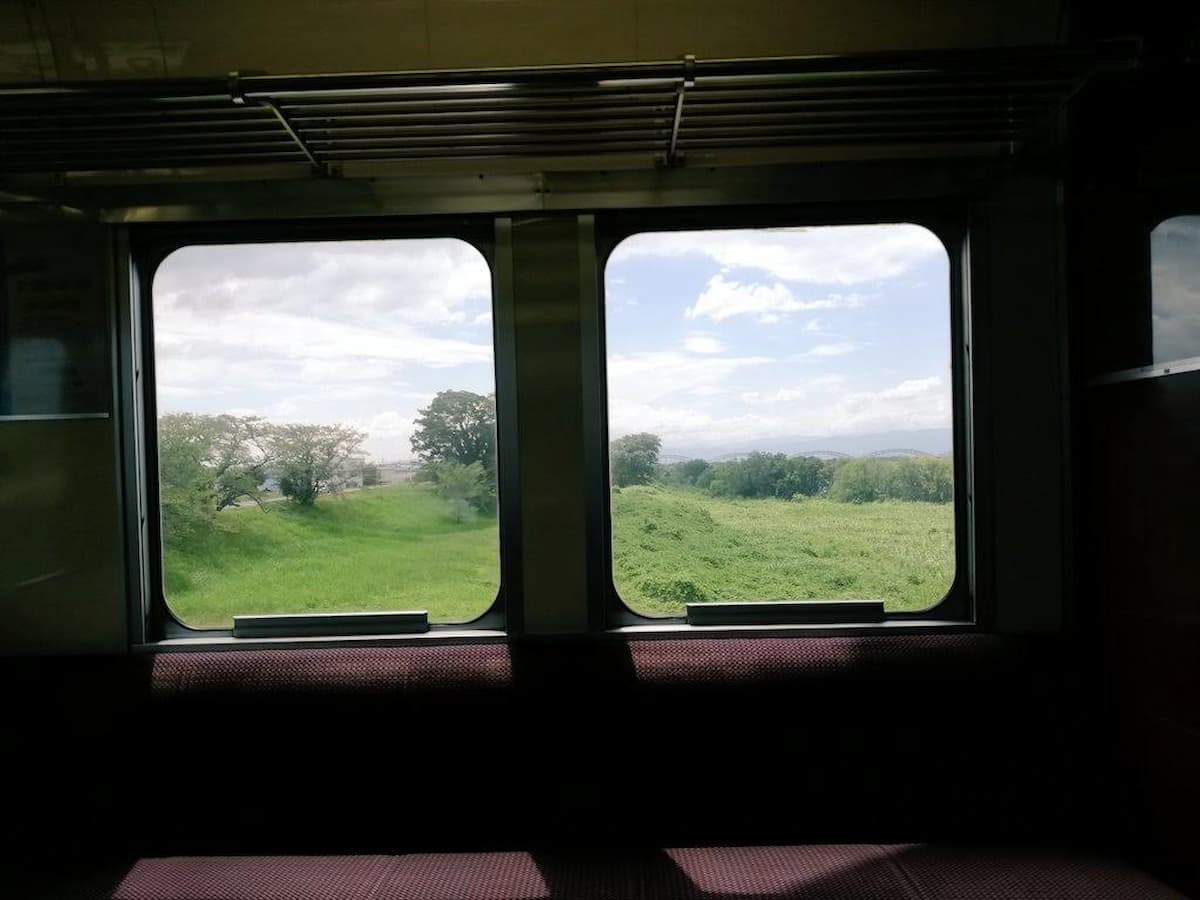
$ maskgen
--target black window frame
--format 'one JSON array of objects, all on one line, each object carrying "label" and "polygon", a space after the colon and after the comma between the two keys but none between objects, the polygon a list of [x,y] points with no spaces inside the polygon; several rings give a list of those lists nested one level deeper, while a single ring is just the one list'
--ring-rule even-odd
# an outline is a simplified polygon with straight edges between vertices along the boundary
[{"label": "black window frame", "polygon": [[[611,254],[622,241],[637,234],[653,232],[897,224],[910,224],[926,228],[941,241],[949,261],[949,275],[954,493],[955,576],[943,599],[925,611],[886,611],[885,622],[874,625],[848,621],[844,625],[873,630],[897,623],[958,627],[978,624],[975,587],[975,555],[976,539],[970,334],[969,210],[966,203],[902,203],[846,206],[800,205],[765,210],[761,208],[709,207],[670,211],[624,211],[596,216],[595,310],[584,320],[592,326],[585,335],[585,364],[595,382],[598,401],[588,421],[590,431],[588,468],[589,532],[599,539],[588,539],[590,596],[603,598],[603,608],[595,610],[593,618],[600,627],[612,630],[633,627],[669,628],[687,625],[684,616],[651,616],[636,612],[621,596],[614,581],[610,491],[605,273]],[[778,630],[798,625],[819,629],[830,627],[830,623],[783,625],[747,616],[743,625]],[[722,627],[694,626],[705,631],[720,631]]]},{"label": "black window frame", "polygon": [[[427,634],[446,639],[460,633],[500,635],[519,626],[520,604],[513,599],[519,580],[519,495],[515,419],[514,360],[505,349],[511,342],[511,323],[500,312],[504,283],[498,272],[494,216],[470,216],[309,221],[271,221],[133,226],[128,231],[129,291],[121,330],[128,338],[121,365],[122,395],[128,405],[122,416],[126,437],[123,465],[126,481],[130,623],[131,639],[136,646],[168,641],[230,639],[245,646],[256,642],[253,638],[235,637],[232,628],[199,628],[183,622],[168,605],[163,578],[153,300],[153,282],[160,265],[175,251],[191,246],[422,239],[458,239],[480,252],[491,273],[493,368],[497,415],[497,501],[499,584],[494,600],[479,616],[464,622],[430,622]],[[329,631],[329,637],[354,640],[343,628]],[[372,631],[361,636],[372,639],[389,639],[396,636]]]}]

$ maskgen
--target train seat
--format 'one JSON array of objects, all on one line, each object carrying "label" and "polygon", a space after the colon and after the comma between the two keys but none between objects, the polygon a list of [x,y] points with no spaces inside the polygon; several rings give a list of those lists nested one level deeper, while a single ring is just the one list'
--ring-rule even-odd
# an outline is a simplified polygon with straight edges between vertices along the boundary
[{"label": "train seat", "polygon": [[317,900],[615,898],[886,898],[1020,900],[1181,897],[1139,870],[1121,827],[1133,818],[1109,779],[1105,737],[1081,693],[1091,669],[1064,641],[947,634],[852,637],[598,640],[170,653],[119,658],[11,659],[0,664],[9,738],[2,748],[8,815],[23,825],[8,848],[24,874],[0,874],[0,897],[136,900]]},{"label": "train seat", "polygon": [[756,900],[966,900],[1183,900],[1183,895],[1122,862],[1088,855],[1012,849],[906,845],[810,845],[804,846],[668,849],[651,854],[578,856],[516,852],[315,857],[185,857],[142,859],[121,875],[120,871],[64,882],[62,875],[27,880],[12,896],[66,900],[430,900]]}]

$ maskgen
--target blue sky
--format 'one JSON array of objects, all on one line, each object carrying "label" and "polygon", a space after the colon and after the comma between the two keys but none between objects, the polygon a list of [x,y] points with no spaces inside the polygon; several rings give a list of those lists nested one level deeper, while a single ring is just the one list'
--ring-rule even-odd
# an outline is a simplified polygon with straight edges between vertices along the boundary
[{"label": "blue sky", "polygon": [[[725,232],[680,232],[637,235],[616,249],[606,270],[610,436],[646,430],[662,435],[665,452],[708,455],[758,448],[802,450],[803,438],[949,427],[950,419],[948,260],[937,238],[917,226],[889,225]],[[254,414],[277,421],[346,422],[368,432],[367,451],[381,460],[409,458],[413,418],[438,390],[453,388],[488,393],[494,389],[490,275],[482,255],[460,240],[440,239],[191,247],[175,252],[159,269],[153,287],[159,411]]]},{"label": "blue sky", "polygon": [[634,235],[616,248],[606,271],[610,430],[613,435],[645,430],[662,435],[665,452],[712,454],[761,448],[801,450],[807,438],[949,427],[951,402],[948,256],[935,236],[912,224],[745,231],[682,232]]}]

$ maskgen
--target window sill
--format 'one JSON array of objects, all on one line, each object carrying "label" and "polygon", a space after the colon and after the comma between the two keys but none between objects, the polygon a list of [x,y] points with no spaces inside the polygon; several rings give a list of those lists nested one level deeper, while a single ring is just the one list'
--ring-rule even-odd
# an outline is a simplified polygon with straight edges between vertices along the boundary
[{"label": "window sill", "polygon": [[445,628],[422,633],[353,635],[320,635],[297,637],[273,637],[236,638],[225,632],[183,637],[171,637],[155,642],[136,644],[131,648],[134,653],[186,652],[296,648],[363,647],[421,644],[432,645],[468,643],[501,643],[508,639],[507,633],[501,630],[472,628],[457,629]]},{"label": "window sill", "polygon": [[845,636],[879,634],[970,633],[979,630],[975,622],[967,621],[932,619],[894,619],[879,623],[823,623],[782,625],[778,624],[752,624],[709,626],[690,625],[682,621],[670,620],[659,623],[616,625],[606,632],[613,635],[644,638],[665,637],[669,638],[690,637],[794,637]]}]

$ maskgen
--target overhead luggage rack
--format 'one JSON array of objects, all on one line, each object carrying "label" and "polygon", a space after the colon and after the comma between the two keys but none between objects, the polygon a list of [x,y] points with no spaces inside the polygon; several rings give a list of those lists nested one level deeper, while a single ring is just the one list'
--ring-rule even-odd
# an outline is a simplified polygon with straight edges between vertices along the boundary
[{"label": "overhead luggage rack", "polygon": [[247,164],[308,163],[316,173],[330,174],[341,164],[366,161],[523,158],[639,153],[649,164],[680,165],[692,154],[711,156],[727,150],[824,146],[896,146],[942,144],[997,151],[1014,151],[1098,69],[1132,62],[1127,46],[1092,49],[1039,48],[733,60],[684,59],[678,62],[472,70],[276,76],[234,74],[227,78],[92,82],[0,88],[0,172],[57,172],[228,167]]}]

